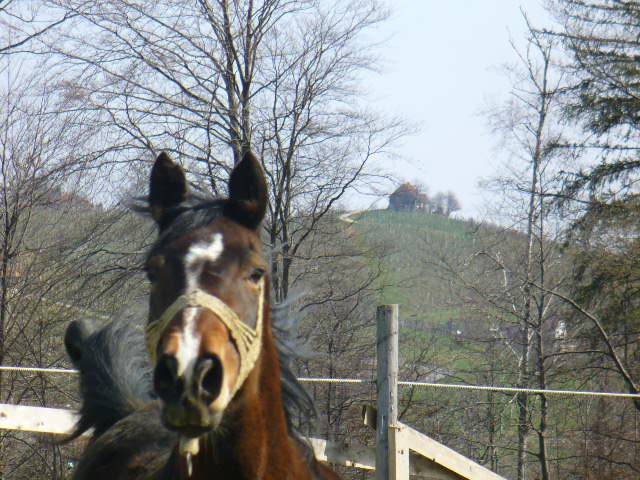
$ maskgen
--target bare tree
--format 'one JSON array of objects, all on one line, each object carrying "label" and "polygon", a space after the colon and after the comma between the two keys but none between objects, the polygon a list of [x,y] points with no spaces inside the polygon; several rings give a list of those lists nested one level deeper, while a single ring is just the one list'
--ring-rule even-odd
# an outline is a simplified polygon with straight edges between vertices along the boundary
[{"label": "bare tree", "polygon": [[[530,180],[527,186],[516,180],[515,185],[526,200],[523,210],[526,218],[524,231],[525,241],[522,270],[517,273],[517,281],[521,282],[521,297],[512,305],[519,319],[519,337],[520,355],[518,372],[518,384],[524,387],[535,386],[542,389],[547,388],[547,371],[544,333],[552,311],[553,298],[545,292],[537,291],[532,284],[550,282],[553,274],[553,244],[548,243],[551,216],[548,196],[553,186],[553,162],[557,156],[553,146],[560,144],[561,137],[555,131],[554,116],[558,117],[559,109],[558,98],[562,82],[553,67],[552,59],[553,43],[535,31],[527,21],[528,30],[527,49],[522,53],[515,49],[519,57],[522,73],[512,92],[514,101],[499,121],[513,143],[515,156],[523,160]],[[527,393],[520,393],[517,398],[519,407],[518,434],[518,455],[517,478],[521,480],[526,477],[527,451],[527,438],[532,426],[538,437],[538,455],[541,478],[546,480],[550,478],[547,438],[548,408],[546,395],[539,395],[539,420],[536,426],[531,425],[530,399]]]},{"label": "bare tree", "polygon": [[446,205],[445,216],[450,216],[454,211],[459,211],[462,207],[456,195],[451,191],[446,192]]},{"label": "bare tree", "polygon": [[[129,300],[139,288],[140,282],[131,282],[131,266],[148,230],[131,219],[122,208],[101,206],[100,202],[108,199],[96,178],[103,176],[84,155],[88,132],[84,125],[85,111],[60,113],[60,98],[46,76],[30,70],[31,65],[13,57],[0,57],[0,184],[0,365],[52,367],[66,367],[66,358],[61,340],[67,323],[73,318],[105,315],[122,308],[120,276],[125,274],[130,283],[125,285]],[[30,434],[3,431],[0,435],[0,476],[10,478],[37,477],[62,478],[68,473],[59,445]],[[75,402],[74,384],[65,378],[40,374],[0,372],[0,402],[67,407]]]},{"label": "bare tree", "polygon": [[173,2],[115,0],[99,4],[68,0],[50,0],[45,5],[65,12],[70,17],[69,26],[43,36],[35,49],[60,63],[50,68],[65,91],[65,106],[70,110],[83,109],[88,115],[87,121],[107,139],[106,145],[93,145],[92,156],[110,165],[150,157],[150,151],[173,150],[192,174],[194,183],[219,194],[217,184],[246,148],[253,148],[261,155],[271,188],[270,219],[267,224],[269,242],[275,251],[272,269],[277,299],[288,296],[291,265],[303,243],[346,192],[374,181],[370,167],[408,130],[400,120],[382,118],[361,105],[360,72],[374,68],[373,45],[364,41],[364,35],[387,16],[376,0],[357,0],[327,4],[304,0],[265,0],[260,2],[204,1],[179,5]]},{"label": "bare tree", "polygon": [[[368,188],[392,144],[407,131],[401,120],[382,118],[363,105],[362,71],[375,69],[374,47],[365,36],[387,16],[376,0],[325,3],[305,0],[201,1],[188,3],[114,0],[100,3],[71,0],[42,1],[43,5],[68,17],[64,28],[50,28],[29,45],[28,52],[40,54],[55,90],[57,115],[80,115],[77,125],[89,132],[75,157],[122,188],[129,188],[129,176],[146,167],[154,152],[168,149],[185,165],[194,188],[225,194],[217,187],[244,150],[250,147],[260,155],[270,184],[271,202],[265,237],[273,252],[272,272],[277,299],[286,300],[293,284],[314,288],[316,293],[305,303],[309,318],[336,316],[323,332],[310,328],[311,342],[326,350],[330,371],[341,373],[356,365],[342,363],[346,357],[356,359],[369,343],[365,333],[372,318],[364,313],[378,274],[357,256],[362,249],[337,245],[347,229],[332,213],[350,189]],[[84,225],[82,248],[66,248],[67,259],[83,272],[74,288],[74,302],[84,306],[97,296],[95,307],[109,312],[109,299],[122,298],[122,284],[132,285],[145,230],[140,226],[131,237],[125,227],[134,221],[113,205],[115,187],[107,185],[94,187],[108,205],[94,216],[108,220]],[[337,437],[352,398],[345,391],[331,387],[322,393],[326,407],[326,433]],[[323,281],[316,282],[320,268],[330,268]]]},{"label": "bare tree", "polygon": [[[495,349],[502,345],[503,353],[491,359],[480,359],[482,367],[459,375],[512,382],[523,388],[548,388],[550,374],[556,365],[550,353],[555,351],[554,333],[561,310],[561,301],[533,286],[539,284],[557,287],[566,276],[567,268],[558,249],[559,228],[553,215],[550,195],[557,186],[556,174],[560,167],[559,154],[553,147],[561,140],[555,126],[560,107],[558,101],[562,79],[553,68],[551,43],[530,28],[525,49],[515,49],[519,63],[507,70],[514,84],[509,102],[489,112],[491,124],[503,141],[500,148],[510,156],[503,175],[488,183],[499,192],[504,207],[502,220],[509,218],[511,228],[481,227],[474,236],[474,248],[463,259],[440,258],[440,271],[458,287],[467,312],[476,312],[479,326],[467,340],[482,350],[488,345]],[[549,410],[547,397],[542,394],[534,397],[522,391],[511,399],[517,411],[513,434],[497,434],[502,409],[509,408],[499,394],[483,400],[487,402],[486,418],[476,421],[485,426],[487,438],[493,447],[482,455],[493,465],[521,480],[529,477],[532,456],[537,460],[536,475],[546,480],[551,477],[548,437]],[[531,435],[536,434],[536,447],[531,446]],[[506,455],[514,455],[513,462]]]},{"label": "bare tree", "polygon": [[[585,320],[594,326],[593,331],[604,345],[605,362],[612,364],[630,392],[637,392],[640,373],[628,359],[638,350],[636,299],[638,295],[637,247],[638,195],[637,190],[639,129],[634,117],[639,105],[637,88],[638,70],[629,67],[635,64],[640,50],[638,17],[639,5],[635,2],[618,2],[559,0],[548,3],[550,10],[556,15],[561,27],[544,33],[558,40],[568,56],[564,67],[571,80],[564,96],[566,118],[577,127],[575,138],[561,146],[577,150],[585,168],[567,168],[564,187],[560,194],[560,201],[568,218],[572,219],[571,228],[567,230],[568,243],[577,249],[572,295],[563,299]],[[619,335],[623,344],[613,339]]]},{"label": "bare tree", "polygon": [[51,11],[36,3],[26,5],[22,2],[14,0],[3,0],[0,4],[0,25],[4,32],[3,38],[0,38],[0,54],[12,53],[22,49],[28,48],[30,42],[34,41],[51,30],[61,25],[73,15],[58,11]]},{"label": "bare tree", "polygon": [[431,212],[436,214],[441,215],[448,217],[454,212],[460,210],[461,206],[458,199],[454,193],[450,191],[445,192],[437,192],[434,196],[431,203]]},{"label": "bare tree", "polygon": [[[48,87],[40,83],[38,78],[23,76],[22,64],[0,59],[0,69],[3,79],[0,95],[0,180],[2,187],[0,198],[0,364],[49,366],[61,364],[63,354],[56,341],[70,312],[62,307],[68,267],[56,252],[67,234],[61,224],[74,206],[72,197],[65,197],[61,188],[69,179],[68,175],[77,168],[73,153],[81,141],[70,117],[64,119],[51,115],[53,98],[47,94]],[[60,471],[59,464],[51,461],[59,449],[34,440],[26,441],[18,434],[3,432],[0,436],[0,475],[11,477],[17,469],[45,469],[52,478],[58,478]],[[60,394],[59,400],[64,402],[63,384],[57,379],[0,372],[0,402],[47,404],[54,391]]]}]

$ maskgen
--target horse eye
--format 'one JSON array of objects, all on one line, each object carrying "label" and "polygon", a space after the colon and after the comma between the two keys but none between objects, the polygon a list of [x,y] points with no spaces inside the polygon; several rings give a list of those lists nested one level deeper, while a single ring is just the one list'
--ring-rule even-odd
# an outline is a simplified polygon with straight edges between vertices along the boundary
[{"label": "horse eye", "polygon": [[253,283],[257,283],[262,279],[266,272],[265,269],[261,268],[255,268],[252,272],[249,277],[249,280]]}]

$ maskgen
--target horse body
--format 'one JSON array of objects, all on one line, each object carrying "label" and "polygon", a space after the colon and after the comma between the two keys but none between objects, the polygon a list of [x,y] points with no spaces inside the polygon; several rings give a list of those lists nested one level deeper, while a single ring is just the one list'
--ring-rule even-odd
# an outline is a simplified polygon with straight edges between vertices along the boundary
[{"label": "horse body", "polygon": [[308,406],[311,401],[294,379],[273,338],[267,266],[262,256],[258,227],[266,210],[266,185],[258,161],[249,153],[231,173],[229,200],[194,201],[188,197],[184,172],[163,153],[152,169],[148,210],[159,226],[159,239],[150,251],[145,267],[152,285],[146,343],[152,362],[130,361],[144,353],[144,340],[126,332],[126,322],[118,322],[94,333],[76,323],[69,328],[65,341],[70,356],[81,373],[81,388],[84,400],[76,435],[93,426],[96,434],[75,471],[75,480],[130,479],[308,480],[338,478],[331,470],[317,462],[309,446],[292,430],[288,408],[293,404]]}]

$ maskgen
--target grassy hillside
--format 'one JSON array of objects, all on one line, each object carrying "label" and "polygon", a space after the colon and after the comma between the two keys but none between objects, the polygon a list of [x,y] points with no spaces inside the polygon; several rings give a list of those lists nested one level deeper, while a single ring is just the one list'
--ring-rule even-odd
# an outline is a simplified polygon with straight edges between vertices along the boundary
[{"label": "grassy hillside", "polygon": [[[523,248],[523,236],[516,232],[418,212],[367,211],[350,217],[357,222],[347,227],[354,233],[350,236],[360,247],[379,249],[383,270],[379,303],[400,303],[400,378],[445,383],[466,383],[480,385],[516,385],[518,364],[517,341],[513,336],[518,327],[508,308],[481,306],[456,278],[456,268],[488,295],[503,289],[504,273],[482,255],[475,255],[485,248],[497,253],[509,265],[517,265]],[[404,421],[450,445],[466,455],[487,464],[486,445],[495,443],[503,474],[511,479],[515,462],[512,447],[516,441],[518,418],[517,404],[512,396],[490,392],[447,390],[428,388],[403,388],[400,395]],[[586,404],[562,396],[549,402],[548,421],[556,427],[553,456],[565,459],[575,447],[568,433],[575,430]],[[577,386],[572,372],[552,371],[553,388],[573,388]],[[534,421],[539,412],[537,400],[532,401],[530,413]],[[516,287],[512,293],[516,298],[520,293]]]},{"label": "grassy hillside", "polygon": [[[500,356],[487,350],[497,346],[475,341],[479,337],[489,335],[488,318],[463,299],[463,292],[443,266],[456,263],[469,256],[477,249],[480,242],[478,233],[483,231],[474,223],[421,212],[393,212],[381,210],[364,212],[350,217],[357,222],[349,227],[353,232],[352,238],[363,248],[379,249],[383,268],[379,303],[398,303],[400,307],[400,330],[401,378],[406,379],[447,383],[494,384],[513,384],[512,366],[495,364]],[[486,440],[481,433],[468,431],[468,427],[479,422],[488,415],[487,394],[483,392],[464,392],[426,388],[403,388],[400,395],[404,421],[452,446],[468,456],[479,459],[483,457],[482,444]],[[512,407],[497,399],[488,402],[495,411],[491,415],[498,424],[513,425],[515,412]],[[508,428],[502,440],[506,446],[514,441],[514,429]],[[487,378],[487,372],[492,372],[493,378]]]},{"label": "grassy hillside", "polygon": [[448,281],[437,266],[444,260],[454,257],[459,257],[471,252],[475,244],[475,235],[478,227],[473,223],[421,212],[393,212],[385,210],[363,212],[352,217],[356,222],[353,227],[357,233],[357,241],[368,248],[381,248],[384,271],[381,303],[399,303],[403,317],[422,321],[433,327],[438,327],[450,321],[458,321],[463,314]]}]

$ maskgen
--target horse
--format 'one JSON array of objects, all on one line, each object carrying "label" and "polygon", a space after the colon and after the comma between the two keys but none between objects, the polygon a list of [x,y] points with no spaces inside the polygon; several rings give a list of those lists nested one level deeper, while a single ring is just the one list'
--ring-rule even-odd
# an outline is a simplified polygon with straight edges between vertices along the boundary
[{"label": "horse", "polygon": [[312,409],[311,400],[292,374],[289,351],[277,335],[276,316],[272,316],[268,267],[261,247],[260,226],[267,209],[267,186],[259,161],[251,152],[247,152],[231,172],[228,184],[229,198],[205,199],[190,192],[183,169],[164,153],[159,154],[151,170],[149,192],[142,210],[148,212],[158,226],[158,236],[143,265],[150,283],[148,322],[144,332],[131,321],[119,320],[98,329],[84,322],[73,322],[67,329],[64,342],[71,360],[80,372],[80,389],[83,399],[79,421],[70,439],[93,428],[93,437],[74,471],[74,480],[166,480],[170,479],[297,480],[325,480],[340,479],[330,468],[316,459],[309,444],[295,430],[292,420],[294,413]]}]

